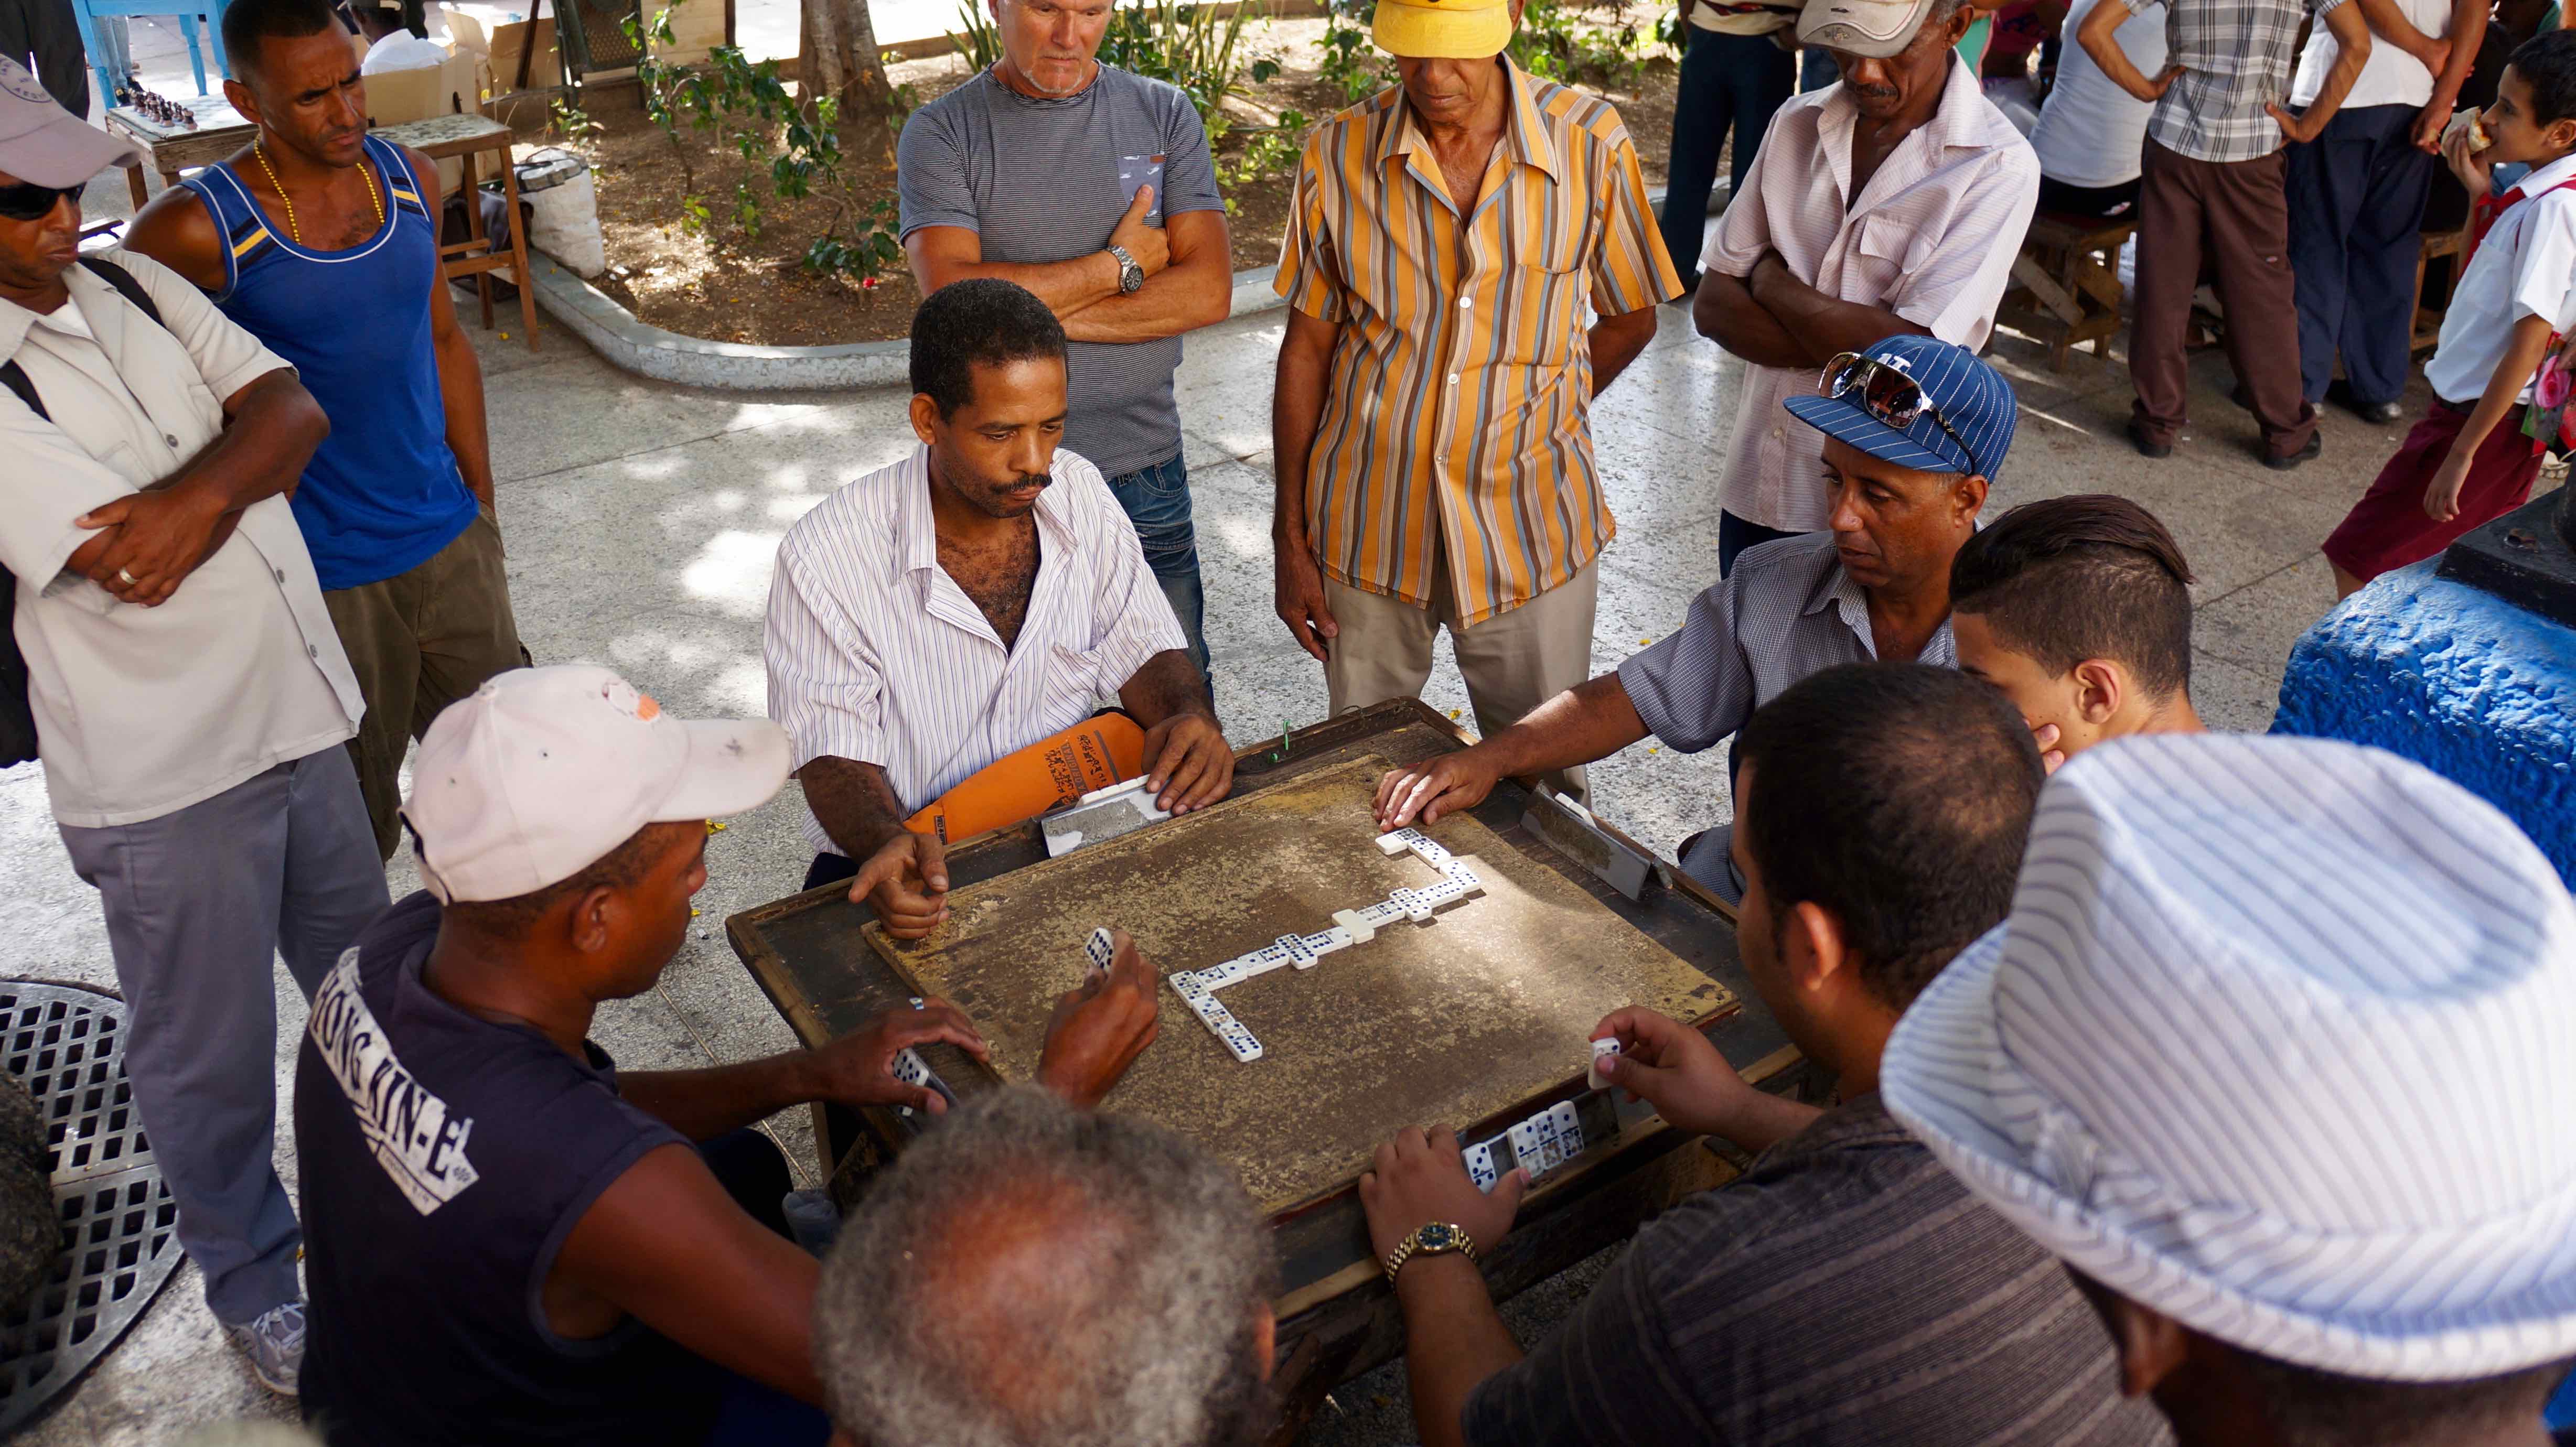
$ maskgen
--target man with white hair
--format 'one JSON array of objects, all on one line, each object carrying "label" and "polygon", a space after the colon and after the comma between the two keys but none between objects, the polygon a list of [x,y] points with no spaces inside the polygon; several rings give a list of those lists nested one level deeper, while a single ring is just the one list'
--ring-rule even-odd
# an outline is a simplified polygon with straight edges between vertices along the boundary
[{"label": "man with white hair", "polygon": [[955,1113],[878,1179],[841,1231],[816,1297],[815,1360],[835,1423],[849,1439],[879,1447],[1229,1447],[1261,1441],[1274,1420],[1268,1381],[1275,1345],[1273,1248],[1250,1198],[1226,1166],[1170,1132],[1131,1118],[1086,1115],[1042,1090],[1023,1086],[996,1092]]},{"label": "man with white hair", "polygon": [[1958,956],[1916,1001],[1885,1048],[1879,1085],[1890,1109],[1970,1190],[2067,1265],[2109,1330],[2126,1396],[2152,1396],[2186,1447],[2543,1444],[2542,1405],[2576,1359],[2576,1048],[2576,904],[2539,850],[2487,802],[2393,754],[2327,741],[2156,734],[2085,751],[2057,773],[2042,799],[2007,921]]}]

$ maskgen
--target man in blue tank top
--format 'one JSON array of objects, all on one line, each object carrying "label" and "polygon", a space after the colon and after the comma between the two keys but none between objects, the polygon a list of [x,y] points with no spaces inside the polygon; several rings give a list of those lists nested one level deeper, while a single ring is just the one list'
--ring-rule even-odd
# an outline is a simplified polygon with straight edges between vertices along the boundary
[{"label": "man in blue tank top", "polygon": [[158,197],[136,220],[126,244],[195,282],[235,321],[292,364],[333,425],[291,500],[334,621],[368,708],[351,748],[381,858],[398,844],[399,768],[407,746],[443,708],[497,672],[523,663],[495,518],[480,367],[438,269],[438,177],[426,158],[370,137],[358,57],[325,0],[236,0],[223,15],[225,43],[237,78],[225,82],[227,99],[260,127],[252,145]]}]

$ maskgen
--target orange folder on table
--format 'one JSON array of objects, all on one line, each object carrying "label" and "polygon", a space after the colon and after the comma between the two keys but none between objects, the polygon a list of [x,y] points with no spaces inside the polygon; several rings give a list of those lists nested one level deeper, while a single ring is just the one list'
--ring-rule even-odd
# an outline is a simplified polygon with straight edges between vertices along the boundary
[{"label": "orange folder on table", "polygon": [[1105,710],[1082,723],[1006,755],[963,780],[905,821],[907,829],[932,834],[945,843],[1026,821],[1048,811],[1074,803],[1085,794],[1142,775],[1144,731],[1123,711]]}]

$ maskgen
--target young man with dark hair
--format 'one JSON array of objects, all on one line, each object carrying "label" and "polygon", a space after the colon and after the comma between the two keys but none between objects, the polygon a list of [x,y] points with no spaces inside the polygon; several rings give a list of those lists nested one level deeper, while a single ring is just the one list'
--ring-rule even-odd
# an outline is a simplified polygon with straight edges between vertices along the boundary
[{"label": "young man with dark hair", "polygon": [[[1775,541],[1747,552],[1728,576],[1698,594],[1681,629],[1469,748],[1387,773],[1377,796],[1380,823],[1389,829],[1475,807],[1498,781],[1595,761],[1652,735],[1679,752],[1702,752],[1734,734],[1760,704],[1806,675],[1836,664],[1873,660],[1955,664],[1948,589],[1952,557],[1973,533],[1990,481],[2001,474],[2017,421],[2017,404],[2004,378],[1964,349],[1930,338],[1902,333],[1829,368],[1819,390],[1783,404],[1791,417],[1824,436],[1819,452],[1827,490],[1829,530]],[[1679,862],[1693,877],[1730,896],[1736,891],[1722,827],[1687,840]]]},{"label": "young man with dark hair", "polygon": [[[2526,502],[2552,437],[2533,435],[2535,381],[2557,335],[2576,328],[2576,133],[2576,33],[2558,29],[2517,47],[2500,82],[2496,104],[2444,139],[2444,156],[2474,200],[2470,254],[2445,314],[2439,344],[2424,373],[2434,397],[2428,411],[2322,548],[2344,596],[2383,573],[2437,555],[2458,537]],[[2499,197],[2492,196],[2494,167],[2524,162],[2533,169]]]},{"label": "young man with dark hair", "polygon": [[371,137],[359,60],[327,0],[233,0],[221,21],[234,78],[225,81],[226,99],[259,129],[251,145],[167,191],[138,214],[126,243],[195,283],[231,318],[293,364],[333,424],[291,497],[332,616],[367,703],[351,748],[382,860],[399,844],[399,772],[407,747],[442,709],[495,673],[523,663],[497,526],[480,366],[439,269],[439,178],[427,159]]},{"label": "young man with dark hair", "polygon": [[1049,1447],[1254,1447],[1277,1420],[1268,1382],[1274,1357],[1277,1266],[1271,1236],[1240,1182],[1224,1163],[1170,1132],[1130,1117],[1082,1112],[1040,1088],[1000,1088],[953,1113],[874,1181],[839,1233],[817,1294],[815,1356],[834,1419],[849,1441],[875,1447],[951,1447],[1042,1443]]},{"label": "young man with dark hair", "polygon": [[2576,1011],[2576,904],[2548,859],[2492,804],[2389,752],[2323,740],[2207,735],[2131,739],[2073,760],[2046,789],[2007,919],[1954,960],[1909,1009],[1886,1046],[1880,1074],[1888,1110],[1978,1199],[2064,1265],[2106,1327],[2124,1396],[2151,1398],[2188,1447],[2547,1447],[2542,1405],[2576,1362],[2576,1140],[2566,1126],[2576,1067],[2564,1034]]},{"label": "young man with dark hair", "polygon": [[1718,1135],[1760,1155],[1741,1181],[1689,1199],[1642,1230],[1572,1317],[1526,1358],[1497,1314],[1469,1250],[1395,1255],[1437,1224],[1488,1250],[1507,1232],[1526,1184],[1517,1170],[1486,1195],[1470,1180],[1451,1132],[1407,1130],[1381,1149],[1359,1188],[1374,1245],[1394,1273],[1418,1428],[1429,1447],[1657,1442],[1846,1443],[1912,1447],[2066,1447],[2160,1442],[2153,1416],[2113,1399],[2112,1360],[2073,1287],[2003,1219],[1980,1209],[1890,1117],[1876,1095],[1879,1053],[1900,1014],[1952,956],[2002,919],[2044,776],[2027,729],[1995,692],[1949,669],[1889,664],[1837,666],[1802,680],[1764,705],[1742,731],[1734,849],[1748,886],[1736,933],[1753,987],[1798,1048],[1837,1076],[1839,1104],[1822,1110],[1754,1090],[1702,1035],[1648,1009],[1617,1010],[1593,1032],[1624,1047],[1603,1073],[1681,1130]]},{"label": "young man with dark hair", "polygon": [[1157,807],[1177,812],[1213,804],[1229,792],[1233,761],[1180,628],[1127,518],[1094,465],[1060,446],[1067,411],[1066,332],[1039,298],[1009,281],[977,278],[949,284],[922,302],[911,328],[911,424],[920,444],[910,457],[843,486],[792,526],[780,545],[764,634],[770,714],[787,729],[810,813],[805,833],[818,851],[805,887],[850,879],[852,902],[870,902],[897,938],[920,938],[943,918],[947,882],[941,838],[905,822],[984,767],[1082,723],[1108,694],[1142,727],[1144,770]]},{"label": "young man with dark hair", "polygon": [[2130,734],[2203,731],[2189,695],[2193,575],[2161,520],[2132,501],[2112,495],[2077,495],[2022,505],[1967,541],[1953,561],[1949,583],[1960,669],[1999,688],[2030,724],[2051,770],[2086,747]]},{"label": "young man with dark hair", "polygon": [[[295,1090],[312,1318],[303,1410],[332,1443],[387,1447],[575,1447],[725,1441],[820,1445],[827,1433],[810,1339],[818,1264],[784,1232],[785,1163],[750,1125],[789,1106],[820,1100],[944,1111],[943,1096],[891,1073],[897,1052],[932,1040],[984,1052],[968,1018],[938,1000],[895,1009],[822,1047],[712,1069],[622,1073],[588,1036],[600,1005],[651,991],[688,934],[692,897],[706,882],[707,817],[757,808],[786,782],[789,743],[770,721],[680,721],[606,668],[561,666],[504,673],[431,724],[406,811],[426,887],[370,924],[317,990]],[[1154,1035],[1156,976],[1122,934],[1111,969],[1058,1001],[1038,1079],[1077,1103],[1095,1104]]]}]

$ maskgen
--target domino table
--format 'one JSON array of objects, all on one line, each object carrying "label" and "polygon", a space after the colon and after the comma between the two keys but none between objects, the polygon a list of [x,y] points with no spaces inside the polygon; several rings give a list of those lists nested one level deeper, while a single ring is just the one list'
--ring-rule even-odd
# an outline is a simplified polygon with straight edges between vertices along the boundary
[{"label": "domino table", "polygon": [[[1360,711],[1239,753],[1230,803],[1050,860],[1036,821],[951,845],[951,923],[917,949],[875,940],[870,913],[832,885],[742,912],[726,922],[735,950],[801,1040],[820,1044],[935,986],[974,1017],[996,1050],[993,1069],[946,1045],[922,1046],[914,1063],[960,1100],[1027,1073],[1028,1024],[1081,978],[1093,925],[1129,928],[1166,979],[1160,1038],[1102,1107],[1157,1119],[1230,1157],[1269,1217],[1281,1264],[1277,1375],[1284,1415],[1276,1441],[1292,1441],[1330,1389],[1401,1352],[1401,1321],[1372,1254],[1356,1196],[1352,1143],[1382,1134],[1384,1109],[1476,1112],[1411,1122],[1458,1128],[1479,1180],[1525,1164],[1539,1174],[1512,1233],[1484,1262],[1495,1296],[1504,1299],[1621,1239],[1676,1198],[1727,1179],[1733,1167],[1645,1110],[1587,1087],[1589,1030],[1603,1002],[1651,1004],[1696,1023],[1757,1085],[1817,1098],[1821,1085],[1752,995],[1723,904],[1672,869],[1656,871],[1633,901],[1522,824],[1531,789],[1507,780],[1475,811],[1373,849],[1366,819],[1349,820],[1352,778],[1465,746],[1455,723],[1413,699]],[[1099,882],[1165,830],[1192,855],[1216,849],[1227,813],[1304,808],[1303,799],[1333,800],[1330,832],[1357,844],[1345,885],[1281,849],[1295,908],[1269,900],[1256,880],[1241,897],[1294,922],[1210,926],[1228,915],[1154,899],[1154,880],[1138,879],[1126,904]],[[840,1198],[911,1140],[919,1125],[895,1110],[818,1110],[817,1139]],[[1401,1012],[1455,1010],[1479,988],[1537,1000],[1430,1031]],[[994,988],[1013,953],[1049,961],[1044,987]],[[1190,991],[1224,990],[1215,1012],[1259,1040],[1245,1050]],[[1193,1111],[1192,1092],[1228,1092],[1223,1107]],[[1406,983],[1366,994],[1362,971]],[[1389,1053],[1359,1013],[1404,1045]],[[1250,1123],[1212,1138],[1210,1120]],[[1559,939],[1541,927],[1555,917],[1572,921]]]}]

